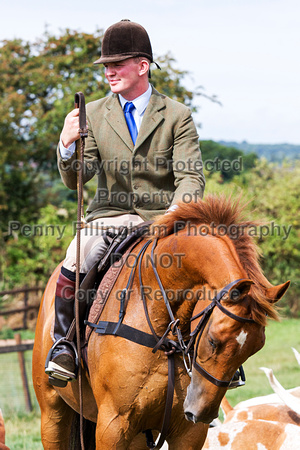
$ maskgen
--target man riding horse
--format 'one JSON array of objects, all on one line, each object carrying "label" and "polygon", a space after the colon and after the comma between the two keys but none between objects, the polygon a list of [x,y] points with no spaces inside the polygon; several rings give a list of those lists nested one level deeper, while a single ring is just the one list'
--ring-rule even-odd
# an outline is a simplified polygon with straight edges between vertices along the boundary
[{"label": "man riding horse", "polygon": [[[106,77],[112,92],[111,96],[87,104],[87,120],[88,134],[84,154],[83,183],[89,181],[94,175],[98,174],[98,185],[95,197],[87,209],[86,226],[81,231],[80,266],[80,281],[90,269],[104,255],[108,243],[103,238],[104,230],[111,229],[118,230],[121,226],[133,227],[146,220],[150,220],[174,207],[180,201],[196,201],[203,196],[205,182],[197,132],[189,108],[157,92],[149,82],[150,74],[150,65],[153,61],[152,47],[146,30],[138,24],[125,19],[108,28],[103,37],[101,57],[94,64],[104,64]],[[66,337],[74,316],[76,256],[76,238],[69,246],[56,286],[54,336],[56,341]],[[58,166],[64,184],[71,189],[77,189],[77,169],[76,142],[79,138],[79,109],[75,108],[66,117],[58,148]],[[74,350],[69,341],[64,339],[51,349],[46,373],[50,375],[53,383],[62,376],[68,381],[76,378],[76,362]]]}]

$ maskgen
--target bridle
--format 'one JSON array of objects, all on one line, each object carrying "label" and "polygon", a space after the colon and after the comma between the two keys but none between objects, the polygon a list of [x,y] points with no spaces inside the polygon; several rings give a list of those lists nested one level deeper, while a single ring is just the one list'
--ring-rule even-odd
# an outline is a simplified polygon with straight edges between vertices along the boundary
[{"label": "bridle", "polygon": [[192,317],[190,320],[193,321],[200,317],[202,318],[197,325],[195,329],[190,335],[190,340],[187,346],[185,353],[189,352],[195,341],[197,339],[196,345],[194,350],[193,359],[193,367],[205,378],[216,386],[221,387],[228,388],[231,382],[231,380],[228,381],[220,380],[215,377],[207,372],[196,360],[199,344],[202,335],[206,325],[215,307],[217,307],[225,314],[229,317],[239,322],[244,323],[255,323],[254,319],[242,317],[234,314],[224,307],[220,302],[224,295],[228,293],[229,291],[237,282],[242,281],[242,279],[239,279],[232,282],[227,285],[216,295],[208,306],[198,314]]},{"label": "bridle", "polygon": [[[192,365],[201,375],[216,386],[228,388],[232,380],[226,381],[220,380],[207,372],[196,360],[200,340],[206,325],[215,307],[217,307],[225,314],[229,317],[241,323],[255,323],[254,319],[239,316],[231,312],[220,303],[225,294],[227,294],[236,283],[244,279],[238,279],[228,284],[220,291],[216,295],[208,306],[198,314],[194,316],[190,319],[191,322],[200,317],[201,318],[194,331],[190,335],[190,340],[186,343],[183,339],[181,331],[179,327],[179,319],[175,320],[171,307],[164,288],[154,263],[153,254],[154,256],[154,249],[157,243],[157,238],[153,244],[151,252],[151,264],[169,314],[171,321],[168,327],[168,331],[172,328],[173,335],[177,335],[179,346],[184,356],[187,355],[191,360],[191,356],[190,354],[194,346],[196,340],[197,340],[195,348],[193,352],[193,360]],[[191,369],[187,367],[186,361],[184,357],[184,363],[189,374],[191,377]],[[146,314],[147,320],[150,317]]]}]

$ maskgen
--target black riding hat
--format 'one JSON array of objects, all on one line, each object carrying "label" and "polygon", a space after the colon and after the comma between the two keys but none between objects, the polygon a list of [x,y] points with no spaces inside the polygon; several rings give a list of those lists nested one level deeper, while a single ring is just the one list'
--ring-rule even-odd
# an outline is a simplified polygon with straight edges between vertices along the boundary
[{"label": "black riding hat", "polygon": [[93,63],[96,64],[107,63],[120,61],[139,56],[145,57],[153,63],[153,58],[152,49],[149,37],[145,29],[140,25],[127,19],[124,19],[108,28],[104,34],[102,44],[101,57]]}]

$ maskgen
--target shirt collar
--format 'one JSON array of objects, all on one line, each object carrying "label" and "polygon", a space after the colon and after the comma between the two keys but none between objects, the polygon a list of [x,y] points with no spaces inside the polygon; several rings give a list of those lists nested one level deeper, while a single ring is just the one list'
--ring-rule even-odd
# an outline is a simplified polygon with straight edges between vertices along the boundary
[{"label": "shirt collar", "polygon": [[[140,96],[133,100],[132,101],[139,115],[142,115],[144,112],[149,103],[152,92],[152,87],[149,83],[148,89]],[[128,102],[121,94],[118,94],[122,109],[124,109],[125,104]]]}]

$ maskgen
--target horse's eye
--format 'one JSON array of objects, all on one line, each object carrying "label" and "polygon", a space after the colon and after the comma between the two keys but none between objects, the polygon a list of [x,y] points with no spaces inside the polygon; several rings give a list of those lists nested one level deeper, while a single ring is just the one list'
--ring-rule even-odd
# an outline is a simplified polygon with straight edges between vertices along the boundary
[{"label": "horse's eye", "polygon": [[217,346],[215,341],[210,337],[208,339],[211,346],[214,350],[215,350]]}]

